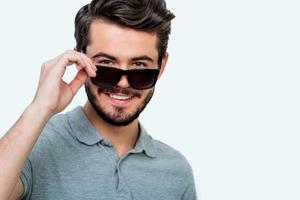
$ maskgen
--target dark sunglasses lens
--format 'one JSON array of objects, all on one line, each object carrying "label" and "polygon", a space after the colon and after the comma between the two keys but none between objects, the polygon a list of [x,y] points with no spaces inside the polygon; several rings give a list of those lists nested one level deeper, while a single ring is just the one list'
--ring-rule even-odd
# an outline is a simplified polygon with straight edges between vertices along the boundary
[{"label": "dark sunglasses lens", "polygon": [[122,75],[122,72],[121,72],[117,69],[111,67],[107,67],[99,66],[101,67],[97,67],[96,77],[91,78],[92,82],[97,85],[99,86],[106,87],[111,87],[116,85],[119,81]]},{"label": "dark sunglasses lens", "polygon": [[153,69],[145,69],[143,70],[130,70],[130,72],[128,74],[128,80],[131,86],[136,89],[147,89],[152,87],[155,85],[159,72],[159,70]]}]

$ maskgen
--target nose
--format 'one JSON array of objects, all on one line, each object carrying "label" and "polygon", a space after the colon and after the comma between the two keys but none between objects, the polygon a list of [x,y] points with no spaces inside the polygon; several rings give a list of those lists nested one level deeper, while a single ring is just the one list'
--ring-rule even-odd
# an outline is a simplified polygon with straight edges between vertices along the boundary
[{"label": "nose", "polygon": [[130,87],[128,80],[126,75],[123,75],[117,85],[117,86],[122,88],[126,88]]}]

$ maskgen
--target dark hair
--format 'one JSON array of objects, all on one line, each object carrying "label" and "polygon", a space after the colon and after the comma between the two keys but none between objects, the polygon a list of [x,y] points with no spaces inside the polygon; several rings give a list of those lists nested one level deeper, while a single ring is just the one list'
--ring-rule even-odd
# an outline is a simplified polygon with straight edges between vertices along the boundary
[{"label": "dark hair", "polygon": [[171,20],[175,18],[175,15],[166,8],[166,4],[164,0],[94,0],[89,4],[83,6],[78,12],[75,19],[75,31],[74,35],[76,40],[76,50],[86,53],[86,48],[89,43],[89,28],[92,21],[96,19],[103,19],[121,26],[143,31],[157,34],[158,39],[157,48],[159,55],[158,65],[160,65],[167,49],[170,31],[171,31]]}]

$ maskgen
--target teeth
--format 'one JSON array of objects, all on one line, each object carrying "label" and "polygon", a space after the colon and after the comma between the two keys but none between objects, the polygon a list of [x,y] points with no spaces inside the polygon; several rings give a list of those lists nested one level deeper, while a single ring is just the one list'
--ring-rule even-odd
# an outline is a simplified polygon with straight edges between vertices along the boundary
[{"label": "teeth", "polygon": [[131,98],[131,96],[122,96],[110,94],[110,97],[117,100],[127,100]]}]

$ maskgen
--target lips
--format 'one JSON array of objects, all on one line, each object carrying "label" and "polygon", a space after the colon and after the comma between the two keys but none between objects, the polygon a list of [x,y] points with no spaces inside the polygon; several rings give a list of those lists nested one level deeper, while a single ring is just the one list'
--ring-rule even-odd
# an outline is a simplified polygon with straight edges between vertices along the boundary
[{"label": "lips", "polygon": [[109,99],[111,103],[112,104],[116,106],[126,106],[131,102],[134,97],[133,95],[128,95],[117,93],[119,94],[106,93],[106,95]]}]

